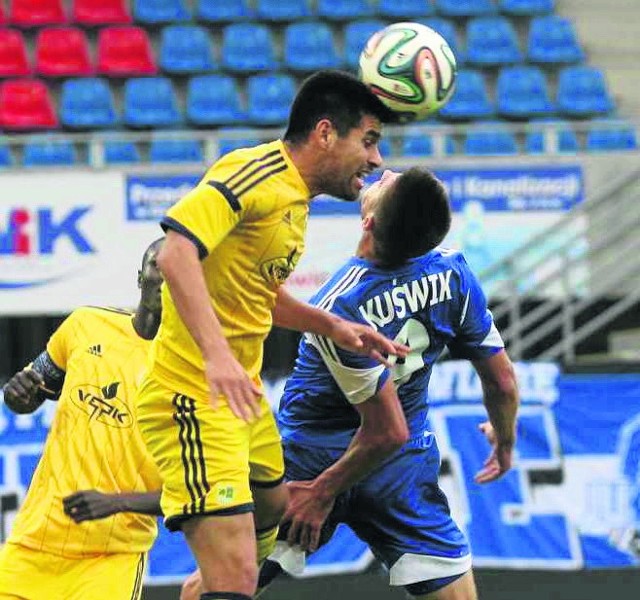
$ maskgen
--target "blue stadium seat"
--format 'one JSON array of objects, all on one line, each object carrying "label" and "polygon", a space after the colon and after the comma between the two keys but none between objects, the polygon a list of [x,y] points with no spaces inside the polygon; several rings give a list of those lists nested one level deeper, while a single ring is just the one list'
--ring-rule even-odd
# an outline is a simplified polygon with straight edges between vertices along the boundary
[{"label": "blue stadium seat", "polygon": [[222,65],[229,70],[244,73],[273,70],[278,67],[275,57],[275,46],[270,29],[265,24],[249,23],[230,24],[224,29],[222,47]]},{"label": "blue stadium seat", "polygon": [[14,164],[14,160],[12,155],[11,150],[8,145],[2,144],[4,145],[0,145],[0,168],[6,168],[10,167]]},{"label": "blue stadium seat", "polygon": [[627,124],[621,123],[614,123],[610,124],[606,121],[600,122],[594,122],[591,129],[587,132],[585,144],[586,150],[592,152],[604,152],[615,151],[636,150],[638,147],[636,135],[634,128]]},{"label": "blue stadium seat", "polygon": [[162,77],[153,77],[151,78],[133,78],[126,81],[124,88],[124,122],[127,126],[137,128],[152,128],[177,126],[183,121],[178,108],[175,92],[170,79]]},{"label": "blue stadium seat", "polygon": [[348,21],[360,18],[373,16],[374,12],[371,3],[367,0],[318,0],[317,7],[317,15],[322,18],[340,21]]},{"label": "blue stadium seat", "polygon": [[548,126],[534,129],[527,133],[525,139],[525,151],[530,154],[542,154],[554,150],[561,153],[574,154],[579,151],[579,142],[575,132],[569,123],[555,118],[543,118],[531,124],[534,126],[538,123],[543,124],[548,124]]},{"label": "blue stadium seat", "polygon": [[196,140],[158,139],[152,139],[150,146],[149,154],[151,162],[158,163],[204,162],[202,147],[200,141]]},{"label": "blue stadium seat", "polygon": [[481,72],[476,70],[462,69],[458,72],[456,88],[451,99],[439,112],[440,117],[447,120],[469,120],[485,118],[493,115],[494,109],[490,101],[485,80]]},{"label": "blue stadium seat", "polygon": [[380,139],[378,146],[379,151],[384,160],[395,155],[393,145],[391,141],[388,137],[385,137]]},{"label": "blue stadium seat", "polygon": [[184,74],[204,72],[217,69],[213,56],[210,40],[207,32],[203,27],[191,25],[173,25],[164,28],[161,35],[159,59],[159,65],[165,71],[172,74]]},{"label": "blue stadium seat", "polygon": [[257,125],[280,125],[287,121],[290,107],[296,92],[296,84],[291,76],[280,74],[263,74],[250,77],[247,82],[248,112],[249,120]]},{"label": "blue stadium seat", "polygon": [[226,137],[231,132],[240,131],[233,128],[222,128],[218,130],[220,136],[218,141],[219,145],[219,156],[222,156],[234,150],[241,148],[247,148],[255,146],[259,144],[259,140],[243,136],[239,137]]},{"label": "blue stadium seat", "polygon": [[135,21],[147,24],[157,24],[170,23],[189,20],[192,17],[183,0],[133,0],[133,14]]},{"label": "blue stadium seat", "polygon": [[63,126],[78,129],[91,129],[113,127],[117,121],[113,98],[109,85],[104,80],[97,78],[68,79],[62,84],[60,102],[60,119]]},{"label": "blue stadium seat", "polygon": [[366,43],[372,35],[386,26],[385,22],[373,19],[355,21],[347,24],[344,29],[344,58],[346,66],[352,69],[358,68],[360,54]]},{"label": "blue stadium seat", "polygon": [[467,133],[464,142],[464,153],[468,155],[477,156],[511,156],[518,153],[517,144],[515,137],[511,132],[505,130],[495,129],[482,129],[484,130],[471,131]]},{"label": "blue stadium seat", "polygon": [[296,71],[310,71],[327,68],[334,68],[339,66],[341,62],[337,53],[332,31],[327,24],[320,22],[302,22],[288,25],[285,30],[284,37],[284,63],[287,68]]},{"label": "blue stadium seat", "polygon": [[257,15],[261,20],[270,21],[292,21],[311,16],[311,12],[308,0],[258,0],[256,8]]},{"label": "blue stadium seat", "polygon": [[408,157],[423,157],[432,156],[434,151],[432,138],[424,133],[408,129],[403,137],[401,149],[402,155]]},{"label": "blue stadium seat", "polygon": [[499,0],[499,10],[504,13],[515,16],[532,16],[551,13],[555,10],[555,0]]},{"label": "blue stadium seat", "polygon": [[437,12],[444,16],[451,17],[469,17],[490,15],[496,13],[496,7],[491,0],[435,0],[435,5]]},{"label": "blue stadium seat", "polygon": [[573,24],[569,19],[556,15],[534,17],[531,21],[527,43],[527,54],[529,62],[546,63],[574,63],[584,61],[584,53],[579,44]]},{"label": "blue stadium seat", "polygon": [[380,16],[394,19],[398,18],[407,19],[416,19],[431,15],[435,12],[430,0],[379,0],[377,11]]},{"label": "blue stadium seat", "polygon": [[229,125],[246,122],[246,112],[243,108],[237,78],[227,75],[208,75],[190,78],[187,88],[187,117],[190,123],[199,126]]},{"label": "blue stadium seat", "polygon": [[572,66],[561,69],[558,76],[557,102],[559,112],[567,116],[577,118],[587,118],[599,115],[606,115],[614,109],[614,104],[609,94],[602,71],[594,67],[582,66]]},{"label": "blue stadium seat", "polygon": [[132,164],[140,162],[141,158],[137,147],[135,143],[130,141],[106,141],[104,147],[104,155],[105,163],[109,165],[122,164]]},{"label": "blue stadium seat", "polygon": [[499,73],[496,86],[496,108],[499,115],[506,118],[521,119],[529,119],[542,116],[548,116],[554,112],[554,107],[549,96],[549,91],[544,73],[540,68],[532,66],[504,67]]},{"label": "blue stadium seat", "polygon": [[196,9],[196,15],[199,20],[210,22],[219,23],[234,22],[239,20],[255,18],[255,15],[250,5],[248,0],[199,0]]},{"label": "blue stadium seat", "polygon": [[522,62],[523,56],[518,41],[517,34],[513,25],[506,17],[484,17],[472,18],[467,22],[466,33],[467,50],[466,57],[466,62],[479,66],[494,66]]},{"label": "blue stadium seat", "polygon": [[70,141],[63,140],[59,141],[29,142],[24,145],[23,167],[63,166],[71,166],[75,164],[77,160],[77,154],[74,146]]},{"label": "blue stadium seat", "polygon": [[418,22],[430,27],[440,34],[448,43],[455,56],[458,66],[460,66],[465,60],[466,54],[459,42],[454,22],[452,20],[436,17],[419,20]]}]

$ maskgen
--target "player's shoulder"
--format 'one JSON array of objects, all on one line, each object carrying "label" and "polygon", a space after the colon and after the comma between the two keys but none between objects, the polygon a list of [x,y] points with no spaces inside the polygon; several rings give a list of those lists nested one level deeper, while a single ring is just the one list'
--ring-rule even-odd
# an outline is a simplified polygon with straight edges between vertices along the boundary
[{"label": "player's shoulder", "polygon": [[458,272],[463,271],[465,272],[469,270],[469,266],[463,254],[459,249],[442,246],[438,246],[426,254],[418,258],[417,261],[421,266],[426,266],[451,269]]},{"label": "player's shoulder", "polygon": [[131,319],[133,313],[128,310],[116,307],[87,305],[77,308],[70,315],[75,319],[84,321],[88,320],[109,321],[123,321]]}]

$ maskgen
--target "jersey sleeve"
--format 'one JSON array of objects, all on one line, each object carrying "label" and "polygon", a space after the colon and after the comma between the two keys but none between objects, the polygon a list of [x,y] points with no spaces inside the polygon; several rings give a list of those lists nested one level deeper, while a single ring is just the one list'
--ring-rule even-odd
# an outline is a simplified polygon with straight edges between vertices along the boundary
[{"label": "jersey sleeve", "polygon": [[488,308],[486,297],[480,284],[463,257],[459,255],[460,298],[461,303],[455,337],[448,345],[453,358],[474,359],[487,358],[498,352],[504,348],[504,343],[494,323],[492,314]]},{"label": "jersey sleeve", "polygon": [[[336,383],[348,401],[352,404],[359,404],[369,399],[378,392],[390,376],[390,370],[371,357],[358,354],[341,349],[330,339],[321,336],[306,334],[306,338],[317,350]],[[334,305],[331,312],[336,313],[343,318],[368,325],[358,312],[346,306],[346,303],[338,301]]]},{"label": "jersey sleeve", "polygon": [[50,338],[47,345],[46,351],[53,362],[59,369],[66,372],[67,368],[67,363],[73,349],[75,342],[80,310],[76,310],[68,316]]}]

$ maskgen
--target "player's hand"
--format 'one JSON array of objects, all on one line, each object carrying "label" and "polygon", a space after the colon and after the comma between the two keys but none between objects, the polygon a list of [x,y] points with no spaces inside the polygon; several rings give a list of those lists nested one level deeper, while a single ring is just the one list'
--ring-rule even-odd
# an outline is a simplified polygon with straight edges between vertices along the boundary
[{"label": "player's hand", "polygon": [[359,323],[352,322],[342,319],[337,319],[332,326],[329,336],[339,347],[345,350],[368,356],[388,367],[393,365],[385,358],[391,354],[404,359],[410,350],[408,346],[396,342],[375,331],[372,327]]},{"label": "player's hand", "polygon": [[246,372],[231,352],[227,351],[218,355],[211,360],[205,362],[205,374],[210,390],[210,403],[213,409],[217,410],[221,402],[226,401],[235,416],[249,422],[260,416],[261,412],[260,401],[263,392],[249,377]]},{"label": "player's hand", "polygon": [[63,498],[63,507],[65,514],[78,523],[104,518],[122,511],[119,501],[118,496],[114,494],[104,494],[91,489],[86,491],[80,491]]},{"label": "player's hand", "polygon": [[486,421],[479,425],[479,429],[485,436],[492,448],[490,455],[484,463],[483,468],[475,475],[474,479],[476,483],[487,483],[495,480],[499,478],[511,468],[513,457],[513,443],[503,443],[498,440],[494,430],[490,422]]},{"label": "player's hand", "polygon": [[314,487],[314,481],[292,481],[287,483],[289,494],[289,501],[287,509],[280,523],[289,525],[287,540],[290,546],[298,544],[303,551],[313,552],[319,547],[321,534],[323,525],[333,508],[336,497],[320,495]]},{"label": "player's hand", "polygon": [[4,400],[6,405],[14,412],[20,414],[32,413],[42,402],[36,400],[36,395],[40,387],[44,382],[40,374],[30,368],[26,368],[15,374],[7,383],[4,388]]}]

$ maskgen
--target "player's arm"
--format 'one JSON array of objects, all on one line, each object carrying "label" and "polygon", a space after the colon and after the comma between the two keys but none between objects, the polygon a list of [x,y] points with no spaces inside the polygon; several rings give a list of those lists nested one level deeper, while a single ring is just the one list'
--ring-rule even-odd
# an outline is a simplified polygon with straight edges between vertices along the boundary
[{"label": "player's arm", "polygon": [[367,325],[346,320],[328,312],[317,308],[307,303],[298,301],[281,286],[278,291],[275,306],[272,312],[274,325],[297,331],[311,333],[332,339],[339,347],[352,352],[369,356],[386,366],[390,366],[385,356],[390,354],[405,357],[410,349],[406,346],[390,340]]},{"label": "player's arm", "polygon": [[313,480],[290,482],[288,485],[290,497],[288,508],[283,520],[291,523],[288,535],[289,544],[299,543],[302,549],[313,551],[318,547],[322,525],[332,508],[337,495],[351,487],[366,476],[406,442],[409,435],[406,420],[392,379],[388,378],[379,391],[366,401],[353,405],[360,415],[361,423],[348,448],[339,460]]},{"label": "player's arm", "polygon": [[105,518],[118,513],[129,512],[155,516],[163,515],[160,505],[160,492],[104,494],[95,490],[87,490],[78,492],[63,498],[63,508],[65,513],[77,523]]},{"label": "player's arm", "polygon": [[63,387],[65,373],[53,360],[48,352],[44,351],[27,367],[13,376],[3,387],[4,401],[8,408],[18,414],[28,414],[33,412],[42,405],[46,399],[57,400]]}]

